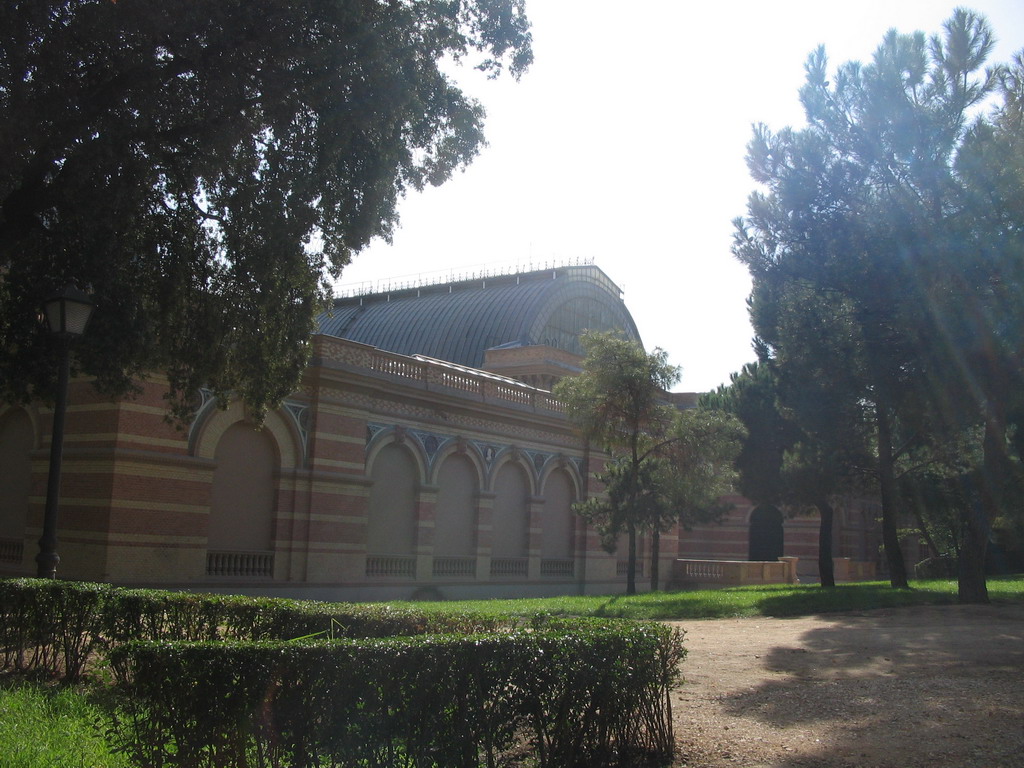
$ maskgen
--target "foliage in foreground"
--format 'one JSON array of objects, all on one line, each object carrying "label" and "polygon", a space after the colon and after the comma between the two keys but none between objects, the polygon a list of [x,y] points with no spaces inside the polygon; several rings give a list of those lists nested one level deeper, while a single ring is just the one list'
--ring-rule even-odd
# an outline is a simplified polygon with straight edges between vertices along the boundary
[{"label": "foliage in foreground", "polygon": [[124,746],[140,764],[187,766],[472,766],[501,764],[504,756],[529,743],[539,766],[631,764],[672,754],[673,742],[667,693],[676,680],[683,651],[677,637],[663,624],[574,622],[488,635],[322,641],[315,643],[132,643],[113,650],[111,659],[126,703],[120,710]]},{"label": "foliage in foreground", "polygon": [[172,404],[187,421],[198,387],[240,395],[257,414],[293,391],[306,361],[315,317],[325,306],[331,280],[372,237],[389,237],[397,221],[397,202],[407,190],[441,183],[473,159],[483,144],[483,108],[446,74],[444,61],[465,61],[491,73],[522,74],[532,59],[531,38],[522,0],[391,2],[128,0],[9,0],[0,6],[0,239],[0,392],[5,400],[21,400],[52,391],[56,351],[48,346],[35,318],[40,301],[68,281],[90,287],[98,308],[75,358],[105,394],[124,394],[145,371],[166,373]]},{"label": "foliage in foreground", "polygon": [[540,766],[626,764],[665,759],[674,751],[669,693],[677,679],[684,652],[681,632],[660,624],[595,619],[466,612],[454,607],[426,612],[415,606],[329,604],[276,599],[119,589],[106,585],[30,579],[0,581],[0,668],[22,674],[74,680],[109,663],[117,681],[112,702],[112,740],[139,765],[193,768],[240,766],[468,766],[505,764],[513,753],[526,754]]}]

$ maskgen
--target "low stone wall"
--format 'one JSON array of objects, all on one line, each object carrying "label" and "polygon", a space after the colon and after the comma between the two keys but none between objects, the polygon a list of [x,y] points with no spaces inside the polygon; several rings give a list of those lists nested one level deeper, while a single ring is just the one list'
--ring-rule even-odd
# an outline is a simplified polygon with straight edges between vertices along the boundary
[{"label": "low stone wall", "polygon": [[[671,587],[693,589],[746,585],[798,583],[797,572],[799,557],[781,557],[776,561],[747,561],[678,559],[673,561]],[[849,558],[835,558],[834,563],[835,581],[869,581],[875,579],[875,564],[871,562],[854,561]]]},{"label": "low stone wall", "polygon": [[797,558],[781,558],[777,561],[681,560],[673,561],[672,585],[687,588],[707,588],[752,584],[797,583],[796,570]]}]

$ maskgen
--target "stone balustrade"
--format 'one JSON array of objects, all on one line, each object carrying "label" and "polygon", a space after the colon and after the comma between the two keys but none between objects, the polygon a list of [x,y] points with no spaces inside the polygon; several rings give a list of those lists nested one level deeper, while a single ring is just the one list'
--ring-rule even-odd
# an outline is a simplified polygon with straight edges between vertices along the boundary
[{"label": "stone balustrade", "polygon": [[24,539],[0,538],[0,562],[17,563],[21,563],[24,556]]},{"label": "stone balustrade", "polygon": [[365,573],[367,577],[393,577],[414,578],[416,573],[416,557],[409,555],[371,555],[366,557],[366,566]]},{"label": "stone balustrade", "polygon": [[432,564],[432,572],[435,577],[446,578],[473,578],[476,572],[477,562],[476,557],[434,557]]},{"label": "stone balustrade", "polygon": [[491,561],[490,573],[493,578],[526,578],[528,573],[528,558],[493,558]]},{"label": "stone balustrade", "polygon": [[565,559],[542,559],[540,565],[540,574],[542,578],[573,578],[575,571],[575,561],[569,557]]},{"label": "stone balustrade", "polygon": [[207,551],[206,575],[220,577],[230,577],[246,579],[255,578],[269,578],[273,576],[274,560],[274,553],[263,551]]},{"label": "stone balustrade", "polygon": [[680,559],[673,562],[672,584],[680,586],[700,585],[705,586],[732,586],[797,582],[796,571],[797,558],[784,558],[777,561],[750,561],[694,560]]},{"label": "stone balustrade", "polygon": [[[768,584],[798,583],[797,572],[798,557],[781,557],[776,561],[745,561],[680,559],[673,562],[671,586],[687,588]],[[835,558],[834,563],[835,581],[869,581],[875,579],[875,566],[873,562],[855,561],[848,558]]]},{"label": "stone balustrade", "polygon": [[341,339],[317,337],[315,344],[317,354],[345,364],[403,379],[421,382],[428,388],[436,386],[472,394],[483,402],[511,404],[537,411],[564,413],[566,407],[548,392],[505,377],[424,357],[399,355]]}]

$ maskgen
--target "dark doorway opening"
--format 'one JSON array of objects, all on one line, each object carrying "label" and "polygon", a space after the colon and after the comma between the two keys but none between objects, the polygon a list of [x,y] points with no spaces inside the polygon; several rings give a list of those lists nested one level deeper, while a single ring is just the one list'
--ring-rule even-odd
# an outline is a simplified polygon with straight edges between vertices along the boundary
[{"label": "dark doorway opening", "polygon": [[781,512],[773,506],[762,506],[755,509],[751,514],[749,526],[749,561],[775,561],[784,554],[783,517]]}]

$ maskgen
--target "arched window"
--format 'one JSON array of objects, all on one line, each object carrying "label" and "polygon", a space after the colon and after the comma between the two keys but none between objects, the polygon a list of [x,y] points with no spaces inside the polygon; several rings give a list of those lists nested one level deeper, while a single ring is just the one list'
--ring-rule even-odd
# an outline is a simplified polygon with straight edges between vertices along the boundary
[{"label": "arched window", "polygon": [[477,474],[471,461],[465,456],[454,454],[445,459],[438,474],[439,489],[435,516],[434,543],[434,555],[449,557],[469,557],[475,555],[476,541],[476,518]]},{"label": "arched window", "polygon": [[526,557],[528,553],[528,537],[529,515],[528,505],[529,487],[528,480],[523,468],[513,463],[507,463],[500,468],[494,486],[495,496],[492,523],[492,556],[499,558],[517,558]]},{"label": "arched window", "polygon": [[31,482],[31,468],[30,455],[34,442],[34,432],[32,423],[25,411],[19,408],[11,411],[0,419],[0,539],[8,540],[0,550],[0,558],[20,561],[28,511],[28,501]]},{"label": "arched window", "polygon": [[564,470],[556,470],[547,479],[544,490],[544,502],[541,532],[541,558],[546,559],[572,559],[574,552],[573,544],[575,525],[575,515],[571,508],[574,498],[574,492],[572,480]]},{"label": "arched window", "polygon": [[274,442],[265,431],[255,429],[250,423],[236,422],[225,431],[218,442],[214,457],[216,464],[213,474],[211,497],[211,510],[208,533],[208,548],[215,550],[244,551],[267,551],[272,549],[273,521],[277,505],[275,472],[278,461]]},{"label": "arched window", "polygon": [[751,514],[749,526],[749,561],[774,561],[784,554],[783,516],[779,510],[772,506],[763,506],[755,508]]},{"label": "arched window", "polygon": [[376,555],[383,554],[413,554],[416,540],[416,520],[415,507],[418,472],[415,460],[406,448],[396,444],[383,447],[374,460],[371,472],[373,484],[369,496],[367,530],[367,553]]}]

